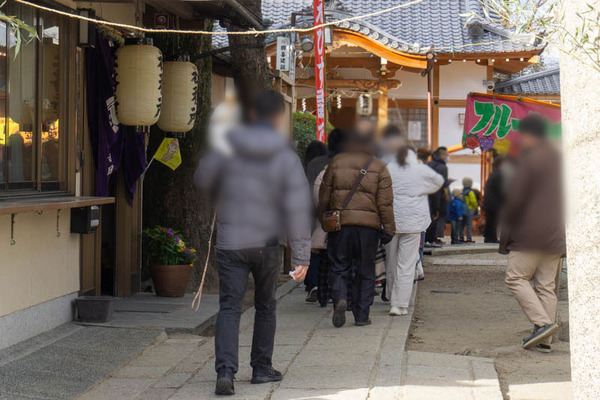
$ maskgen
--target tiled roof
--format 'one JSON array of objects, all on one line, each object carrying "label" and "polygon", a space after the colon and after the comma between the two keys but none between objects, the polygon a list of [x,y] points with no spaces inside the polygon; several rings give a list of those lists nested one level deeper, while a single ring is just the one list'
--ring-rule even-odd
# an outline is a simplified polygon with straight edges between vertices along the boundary
[{"label": "tiled roof", "polygon": [[[391,48],[415,54],[424,54],[431,46],[436,53],[492,53],[515,52],[542,49],[544,44],[536,43],[532,36],[521,36],[517,39],[506,29],[484,18],[482,7],[478,0],[427,0],[423,2],[380,15],[338,24],[340,28],[360,32]],[[327,21],[333,21],[370,13],[395,6],[409,0],[337,0],[331,2],[326,11]],[[311,11],[313,0],[262,0],[263,18],[274,21],[271,29],[289,27],[292,12]],[[214,36],[213,47],[222,47],[227,45],[227,36]],[[298,18],[298,25],[312,26],[312,17]],[[475,38],[469,35],[469,27],[479,28],[481,35]],[[478,16],[468,21],[465,15],[473,12]],[[215,23],[215,29],[222,29]],[[491,15],[492,21],[496,17]]]},{"label": "tiled roof", "polygon": [[542,71],[521,76],[517,78],[512,79],[496,84],[495,93],[500,94],[534,95],[553,95],[560,94],[560,75],[558,66]]}]

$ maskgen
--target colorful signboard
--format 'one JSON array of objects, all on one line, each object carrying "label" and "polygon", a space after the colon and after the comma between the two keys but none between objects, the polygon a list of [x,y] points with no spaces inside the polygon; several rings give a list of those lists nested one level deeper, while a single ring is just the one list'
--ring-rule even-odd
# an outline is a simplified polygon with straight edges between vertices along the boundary
[{"label": "colorful signboard", "polygon": [[492,95],[477,93],[472,93],[467,96],[463,137],[463,146],[472,149],[479,147],[484,151],[496,150],[500,155],[508,152],[510,145],[518,140],[518,124],[520,120],[531,113],[536,113],[548,118],[550,137],[561,137],[561,110],[559,105],[515,96]]},{"label": "colorful signboard", "polygon": [[[315,84],[316,106],[316,120],[317,126],[316,139],[322,142],[326,142],[325,117],[325,47],[324,28],[322,27],[315,30],[314,34],[315,56]],[[313,4],[314,14],[314,25],[317,26],[324,23],[324,5],[323,0],[314,0]]]}]

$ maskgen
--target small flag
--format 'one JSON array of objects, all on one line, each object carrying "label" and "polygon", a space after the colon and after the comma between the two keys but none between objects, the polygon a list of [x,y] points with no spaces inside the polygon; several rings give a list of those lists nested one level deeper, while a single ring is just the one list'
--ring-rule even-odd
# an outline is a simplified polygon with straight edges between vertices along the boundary
[{"label": "small flag", "polygon": [[178,139],[176,138],[166,138],[162,141],[153,158],[174,170],[178,168],[182,161]]}]

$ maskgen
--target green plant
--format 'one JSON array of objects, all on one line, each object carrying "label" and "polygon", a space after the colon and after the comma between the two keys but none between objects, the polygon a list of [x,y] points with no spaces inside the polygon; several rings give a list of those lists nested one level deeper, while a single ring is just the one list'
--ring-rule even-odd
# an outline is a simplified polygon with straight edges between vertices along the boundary
[{"label": "green plant", "polygon": [[[18,54],[23,41],[23,35],[22,31],[28,32],[29,36],[24,42],[28,43],[35,39],[40,40],[35,27],[27,24],[23,21],[19,19],[14,16],[10,16],[1,11],[0,12],[0,21],[3,21],[8,24],[11,30],[15,37],[16,41],[14,51],[15,56]],[[0,8],[5,7],[6,1],[0,5]]]},{"label": "green plant", "polygon": [[[297,112],[293,114],[293,140],[299,157],[304,161],[305,152],[307,147],[312,141],[316,140],[316,118],[313,114]],[[328,122],[326,126],[327,135],[334,127]]]},{"label": "green plant", "polygon": [[143,235],[144,243],[147,247],[151,264],[158,265],[183,265],[188,264],[192,266],[197,257],[195,249],[187,247],[185,241],[181,236],[179,232],[172,229],[163,227],[158,225],[153,228],[147,229],[143,231]]}]

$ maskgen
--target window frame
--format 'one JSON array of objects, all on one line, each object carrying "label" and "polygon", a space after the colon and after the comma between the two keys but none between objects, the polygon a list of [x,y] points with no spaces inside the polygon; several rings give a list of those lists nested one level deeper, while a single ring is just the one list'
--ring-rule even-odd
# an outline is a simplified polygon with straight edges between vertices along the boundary
[{"label": "window frame", "polygon": [[[388,118],[391,123],[398,125],[403,132],[408,136],[408,123],[413,120],[424,122],[422,127],[421,140],[417,141],[411,140],[409,138],[409,143],[418,147],[428,147],[427,126],[427,106],[416,104],[404,104],[388,108]],[[418,111],[422,114],[424,110],[425,119],[411,119],[411,112]],[[405,125],[401,123],[400,118],[405,118]]]},{"label": "window frame", "polygon": [[[74,194],[74,174],[71,170],[74,164],[73,144],[76,139],[74,129],[77,125],[73,121],[80,117],[79,108],[72,97],[74,86],[71,75],[79,66],[74,63],[76,40],[73,36],[76,31],[74,24],[66,17],[58,16],[54,17],[60,20],[59,38],[60,42],[59,56],[60,60],[59,67],[60,78],[58,111],[59,131],[60,138],[57,165],[58,163],[57,181],[44,181],[42,175],[42,163],[43,151],[42,147],[44,78],[43,73],[43,39],[44,22],[48,17],[49,13],[36,9],[32,9],[36,31],[40,39],[33,42],[35,47],[34,108],[33,134],[32,165],[32,179],[31,186],[27,187],[28,182],[21,183],[22,187],[11,187],[8,177],[9,171],[8,167],[10,147],[8,143],[8,123],[4,125],[5,142],[0,170],[4,178],[0,186],[0,200],[10,198],[18,198],[64,194]],[[11,64],[9,58],[13,56],[7,48],[6,63],[5,118],[10,118],[10,106],[11,91],[10,84]],[[6,6],[10,15],[21,15],[22,10],[30,7],[8,0]],[[7,25],[6,34],[6,40],[8,45],[11,31]],[[73,110],[69,109],[73,104]]]}]

